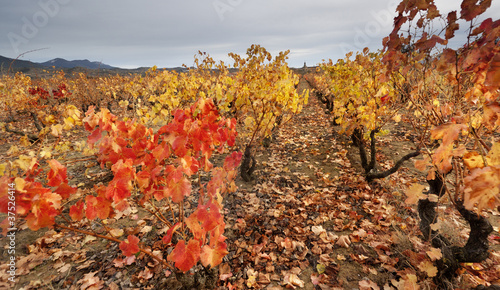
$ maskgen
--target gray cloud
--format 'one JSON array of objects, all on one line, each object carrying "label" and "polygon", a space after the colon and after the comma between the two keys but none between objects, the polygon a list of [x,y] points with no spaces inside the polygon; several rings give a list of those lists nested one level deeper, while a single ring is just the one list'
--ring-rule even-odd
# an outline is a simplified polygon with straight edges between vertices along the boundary
[{"label": "gray cloud", "polygon": [[[394,0],[379,0],[375,1],[359,0],[348,1],[314,0],[307,1],[291,0],[212,0],[208,1],[190,0],[179,1],[169,0],[138,1],[134,0],[107,1],[97,0],[47,0],[21,1],[2,1],[0,13],[0,55],[14,57],[26,51],[49,47],[26,55],[22,58],[34,61],[45,61],[56,57],[97,60],[112,65],[124,67],[151,66],[169,67],[193,64],[193,57],[198,50],[207,52],[214,58],[228,61],[227,53],[232,52],[243,54],[251,44],[260,44],[274,54],[287,49],[291,50],[289,61],[291,66],[300,66],[305,62],[312,66],[324,59],[340,59],[349,50],[361,50],[365,45],[373,49],[381,48],[381,40],[392,30],[392,19],[395,15],[394,9],[398,2]],[[460,9],[454,0],[437,0],[438,8]],[[500,14],[500,3],[494,3],[488,14],[492,17]]]}]

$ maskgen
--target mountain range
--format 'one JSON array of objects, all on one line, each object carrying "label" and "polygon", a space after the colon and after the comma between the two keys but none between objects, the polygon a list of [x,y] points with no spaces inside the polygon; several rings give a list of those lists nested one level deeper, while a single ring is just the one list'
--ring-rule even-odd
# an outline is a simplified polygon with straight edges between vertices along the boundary
[{"label": "mountain range", "polygon": [[0,68],[5,69],[9,69],[9,67],[17,69],[26,68],[50,68],[54,67],[57,69],[61,69],[74,68],[79,67],[89,69],[113,69],[117,68],[97,61],[90,61],[86,59],[82,60],[71,60],[71,61],[60,58],[56,58],[45,62],[40,63],[22,60],[16,60],[6,57],[0,56]]}]

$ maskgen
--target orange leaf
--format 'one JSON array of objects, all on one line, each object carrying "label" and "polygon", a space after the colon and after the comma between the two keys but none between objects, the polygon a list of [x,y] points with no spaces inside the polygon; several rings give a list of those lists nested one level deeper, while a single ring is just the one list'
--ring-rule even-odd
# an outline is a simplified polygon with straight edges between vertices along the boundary
[{"label": "orange leaf", "polygon": [[500,104],[496,102],[490,104],[484,105],[483,123],[484,122],[486,127],[490,129],[492,129],[496,128],[500,126]]},{"label": "orange leaf", "polygon": [[223,258],[228,254],[226,242],[217,242],[215,249],[207,245],[203,246],[200,258],[202,265],[206,267],[209,265],[213,268],[221,263]]},{"label": "orange leaf", "polygon": [[172,252],[168,255],[167,260],[174,262],[176,267],[182,271],[185,272],[191,269],[197,263],[200,258],[200,244],[198,240],[191,239],[186,247],[184,240],[179,240],[176,246]]},{"label": "orange leaf", "polygon": [[486,208],[494,208],[500,205],[500,165],[498,166],[490,166],[480,169],[473,170],[470,176],[467,176],[464,180],[465,185],[464,204],[465,207],[470,210],[474,207],[476,203],[479,210]]},{"label": "orange leaf", "polygon": [[71,206],[69,214],[73,221],[79,221],[85,216],[84,209],[84,204],[82,200],[79,200],[75,205]]},{"label": "orange leaf", "polygon": [[494,88],[498,88],[500,83],[500,54],[497,53],[490,61],[487,72],[485,81],[485,85],[489,86],[493,86]]},{"label": "orange leaf", "polygon": [[173,235],[177,229],[181,226],[181,225],[180,221],[173,226],[168,229],[166,234],[163,238],[162,241],[166,244],[170,244],[170,243],[172,239]]},{"label": "orange leaf", "polygon": [[451,143],[447,145],[446,146],[443,142],[436,150],[432,156],[433,162],[442,173],[447,173],[452,169],[451,160],[452,162],[453,152],[453,144]]},{"label": "orange leaf", "polygon": [[417,170],[421,171],[425,171],[427,167],[432,165],[429,161],[429,157],[427,156],[425,156],[423,160],[415,160],[414,165]]},{"label": "orange leaf", "polygon": [[[61,196],[47,189],[40,194],[37,199],[32,202],[31,212],[26,218],[28,227],[32,230],[36,231],[41,228],[51,226],[55,223],[55,218],[59,213],[60,204],[61,200]],[[37,192],[39,192],[38,189],[37,187]]]},{"label": "orange leaf", "polygon": [[467,125],[463,124],[447,123],[436,127],[431,130],[431,138],[436,140],[441,139],[443,139],[443,144],[448,145],[452,143],[457,140],[459,135],[460,131],[468,129]]},{"label": "orange leaf", "polygon": [[102,197],[97,197],[89,195],[85,197],[86,203],[86,217],[90,220],[92,220],[98,217],[101,219],[106,219],[112,211],[111,204],[108,200]]},{"label": "orange leaf", "polygon": [[500,165],[500,142],[495,142],[492,147],[490,151],[488,153],[486,157],[488,165],[493,166]]},{"label": "orange leaf", "polygon": [[112,199],[114,202],[118,202],[123,200],[131,195],[130,191],[132,187],[130,178],[119,178],[115,177],[108,185],[106,189],[106,198],[110,200]]},{"label": "orange leaf", "polygon": [[57,161],[57,160],[53,159],[48,161],[50,168],[51,168],[47,175],[47,181],[48,179],[47,185],[52,186],[57,186],[62,183],[67,183],[67,171],[66,167],[61,164]]},{"label": "orange leaf", "polygon": [[127,240],[121,242],[119,246],[125,256],[130,256],[140,251],[138,244],[139,242],[139,238],[133,235],[129,235],[127,239]]},{"label": "orange leaf", "polygon": [[206,233],[206,231],[202,226],[201,222],[197,217],[199,209],[198,209],[190,215],[185,221],[186,225],[191,231],[193,234],[194,239],[203,240],[204,237]]},{"label": "orange leaf", "polygon": [[149,171],[141,171],[136,174],[136,181],[138,185],[141,190],[146,188],[149,187],[151,176]]},{"label": "orange leaf", "polygon": [[186,155],[187,150],[186,145],[187,141],[187,137],[182,135],[180,136],[175,137],[171,144],[172,146],[172,148],[177,156],[181,157],[185,155]]},{"label": "orange leaf", "polygon": [[483,168],[484,166],[484,164],[483,159],[479,153],[475,152],[467,152],[463,157],[464,163],[470,171],[471,170],[477,168]]},{"label": "orange leaf", "polygon": [[180,159],[180,161],[186,175],[190,176],[194,174],[198,171],[199,167],[198,161],[193,157],[188,155],[187,155]]},{"label": "orange leaf", "polygon": [[58,186],[58,187],[54,192],[58,194],[64,199],[66,199],[71,195],[77,192],[77,188],[69,186],[67,183],[63,183]]},{"label": "orange leaf", "polygon": [[184,196],[188,196],[191,192],[191,184],[190,182],[187,178],[183,177],[180,180],[176,181],[173,178],[168,184],[167,196],[171,197],[173,202],[178,203],[180,203],[184,198]]}]

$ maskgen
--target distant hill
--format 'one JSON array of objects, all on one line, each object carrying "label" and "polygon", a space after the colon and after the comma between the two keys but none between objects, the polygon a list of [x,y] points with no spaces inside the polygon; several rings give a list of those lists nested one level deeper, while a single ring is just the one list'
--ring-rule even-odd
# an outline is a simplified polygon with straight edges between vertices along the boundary
[{"label": "distant hill", "polygon": [[60,58],[56,58],[39,64],[49,67],[62,68],[73,68],[78,67],[90,69],[112,69],[117,68],[106,64],[104,64],[100,62],[94,61],[92,62],[86,59],[82,60],[76,60],[70,61]]},{"label": "distant hill", "polygon": [[[0,56],[0,75],[8,73],[12,73],[21,72],[32,77],[42,78],[46,77],[55,71],[59,71],[61,70],[69,74],[73,74],[82,72],[88,75],[94,76],[111,75],[117,74],[121,75],[136,74],[143,74],[151,68],[147,67],[142,67],[131,69],[126,69],[112,66],[95,61],[90,61],[86,59],[69,61],[61,58],[57,58],[44,62],[40,63],[23,60],[16,60],[6,57]],[[182,67],[176,67],[172,68],[157,68],[162,70],[175,71],[179,73],[188,71],[188,68]],[[230,67],[229,71],[233,72],[237,70]]]},{"label": "distant hill", "polygon": [[60,58],[56,58],[43,63],[39,63],[17,59],[17,60],[1,56],[0,57],[0,69],[4,70],[8,70],[10,67],[14,69],[49,68],[55,67],[56,69],[60,69],[77,68],[77,67],[89,69],[115,69],[115,67],[95,61],[83,60],[76,60],[70,61]]},{"label": "distant hill", "polygon": [[30,62],[32,61],[19,60],[19,59],[14,61],[14,59],[9,58],[1,56],[0,57],[0,69],[5,71],[9,69],[11,67],[12,69],[29,68],[43,68],[44,66],[38,63]]}]

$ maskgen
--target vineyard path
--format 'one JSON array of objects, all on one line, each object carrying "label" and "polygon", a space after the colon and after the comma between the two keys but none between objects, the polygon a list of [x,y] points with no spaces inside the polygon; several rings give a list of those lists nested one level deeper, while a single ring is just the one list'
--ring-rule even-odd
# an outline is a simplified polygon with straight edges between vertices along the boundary
[{"label": "vineyard path", "polygon": [[[269,287],[287,284],[285,276],[295,274],[304,284],[305,289],[315,289],[310,276],[323,271],[329,277],[323,281],[326,285],[348,289],[359,288],[358,282],[366,278],[384,285],[391,278],[385,269],[376,264],[377,254],[368,244],[358,242],[344,248],[339,241],[340,236],[347,236],[366,226],[365,230],[373,229],[371,241],[389,239],[388,227],[392,226],[388,217],[395,213],[388,212],[382,197],[386,194],[383,188],[372,189],[364,180],[359,171],[349,160],[354,154],[346,139],[336,134],[332,127],[332,116],[325,112],[325,108],[312,93],[302,112],[280,128],[275,140],[257,156],[258,169],[255,173],[255,180],[250,183],[244,183],[239,179],[239,192],[227,198],[226,217],[229,228],[227,233],[230,254],[226,258],[239,285],[248,281],[253,274],[261,287],[270,282]],[[352,255],[366,257],[374,267],[365,266],[351,258]],[[310,88],[305,79],[301,78],[298,88],[299,93]]]}]

